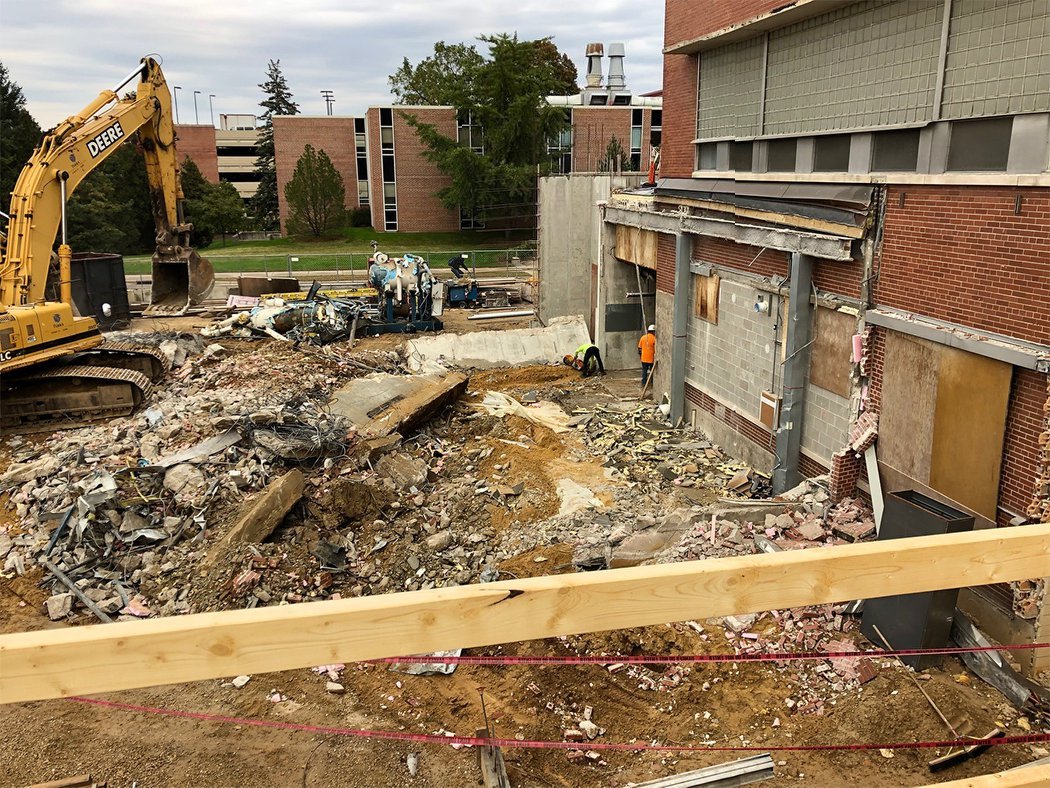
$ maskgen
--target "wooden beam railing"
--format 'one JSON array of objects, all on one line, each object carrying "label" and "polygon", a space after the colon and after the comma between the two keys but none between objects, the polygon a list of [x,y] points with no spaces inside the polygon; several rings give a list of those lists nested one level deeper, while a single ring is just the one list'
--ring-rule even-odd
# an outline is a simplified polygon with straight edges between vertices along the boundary
[{"label": "wooden beam railing", "polygon": [[649,625],[898,594],[1003,582],[1050,575],[1050,523],[966,533],[547,577],[257,609],[209,613],[0,636],[0,703],[38,700],[313,666]]}]

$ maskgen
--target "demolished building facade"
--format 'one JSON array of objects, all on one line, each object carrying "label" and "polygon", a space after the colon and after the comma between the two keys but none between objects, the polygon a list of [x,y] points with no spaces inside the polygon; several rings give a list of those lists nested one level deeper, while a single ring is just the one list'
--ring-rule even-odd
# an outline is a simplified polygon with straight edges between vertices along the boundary
[{"label": "demolished building facade", "polygon": [[[999,2],[783,3],[767,0],[731,3],[666,0],[662,171],[657,187],[617,193],[599,207],[602,230],[594,263],[596,339],[609,367],[634,367],[639,303],[655,312],[659,336],[654,394],[668,399],[672,414],[771,475],[777,491],[805,477],[828,473],[835,498],[870,491],[864,448],[877,433],[875,460],[885,490],[915,489],[971,513],[980,527],[1003,527],[1048,519],[1050,309],[1050,10],[1040,4]],[[1050,634],[1050,604],[1044,604],[1043,581],[967,590],[959,600],[996,638],[1039,642]],[[1025,667],[1044,670],[1050,654],[1034,652]],[[655,299],[644,301],[647,281],[654,284]]]}]

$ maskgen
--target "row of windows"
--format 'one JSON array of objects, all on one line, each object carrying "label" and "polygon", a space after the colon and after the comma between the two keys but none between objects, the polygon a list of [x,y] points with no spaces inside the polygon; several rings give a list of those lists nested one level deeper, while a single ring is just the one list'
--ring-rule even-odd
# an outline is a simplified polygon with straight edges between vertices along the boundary
[{"label": "row of windows", "polygon": [[396,189],[396,175],[394,153],[393,118],[391,108],[380,108],[380,133],[383,188],[384,226],[387,231],[396,231],[398,227]]},{"label": "row of windows", "polygon": [[[1013,124],[1013,117],[1000,117],[951,122],[946,170],[954,172],[1005,172],[1008,164]],[[872,172],[915,172],[919,166],[921,129],[899,129],[875,132],[872,136],[872,144],[868,169]],[[812,172],[849,172],[854,135],[836,134],[813,137]],[[729,146],[728,167],[718,166],[718,143],[701,143],[698,147],[698,165],[700,170],[728,169],[743,172],[752,171],[756,142],[731,142]],[[766,172],[794,172],[798,170],[798,138],[788,138],[765,141]]]},{"label": "row of windows", "polygon": [[364,207],[369,205],[367,146],[366,142],[365,123],[365,118],[354,118],[355,134],[355,148],[358,183],[359,204]]}]

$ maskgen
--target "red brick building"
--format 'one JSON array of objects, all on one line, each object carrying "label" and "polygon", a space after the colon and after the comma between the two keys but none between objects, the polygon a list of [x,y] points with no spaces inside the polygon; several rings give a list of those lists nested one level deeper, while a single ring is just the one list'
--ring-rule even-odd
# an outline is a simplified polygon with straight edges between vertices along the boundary
[{"label": "red brick building", "polygon": [[216,129],[211,125],[194,125],[187,124],[175,126],[177,151],[181,162],[190,157],[198,167],[205,179],[212,183],[219,183],[219,175],[216,140]]},{"label": "red brick building", "polygon": [[[869,481],[855,441],[865,428],[877,424],[877,463],[883,491],[914,489],[972,515],[980,528],[1050,519],[1050,391],[1050,34],[1050,5],[936,0],[786,4],[779,0],[666,0],[661,179],[653,193],[614,196],[604,210],[608,254],[601,259],[598,342],[609,365],[633,366],[633,326],[610,318],[624,313],[623,292],[634,290],[637,264],[654,287],[659,357],[654,393],[670,397],[672,412],[770,475],[781,491],[805,476],[827,473],[835,496],[870,491]],[[1050,606],[1038,584],[966,589],[959,603],[1003,642],[1050,637]],[[1026,666],[1050,664],[1050,654],[1027,654]]]},{"label": "red brick building", "polygon": [[355,127],[360,119],[351,117],[335,116],[314,117],[298,115],[273,116],[275,159],[281,232],[287,232],[288,207],[284,197],[285,187],[292,177],[297,162],[306,146],[310,145],[316,150],[325,151],[343,180],[345,189],[345,207],[349,210],[360,207],[357,160],[355,142],[356,136]]}]

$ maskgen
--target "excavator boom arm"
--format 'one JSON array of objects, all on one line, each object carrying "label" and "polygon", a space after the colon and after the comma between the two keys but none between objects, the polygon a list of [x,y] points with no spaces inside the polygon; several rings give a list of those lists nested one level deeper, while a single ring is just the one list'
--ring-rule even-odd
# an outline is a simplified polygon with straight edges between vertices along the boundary
[{"label": "excavator boom arm", "polygon": [[[180,210],[182,195],[170,93],[158,62],[144,57],[139,68],[114,90],[104,91],[77,115],[71,116],[46,135],[22,171],[12,193],[5,257],[0,265],[0,306],[13,306],[37,302],[43,298],[51,252],[62,218],[62,183],[68,197],[86,177],[138,130],[143,149],[157,232],[158,256],[167,260],[185,258],[192,226],[184,222]],[[137,75],[139,79],[134,97],[120,98],[117,92]],[[201,278],[211,278],[210,265]]]}]

